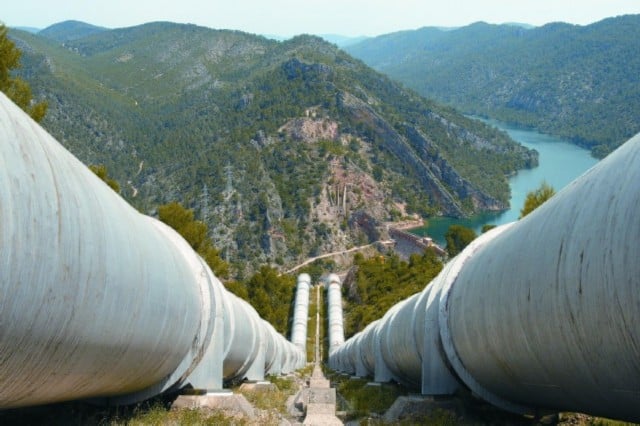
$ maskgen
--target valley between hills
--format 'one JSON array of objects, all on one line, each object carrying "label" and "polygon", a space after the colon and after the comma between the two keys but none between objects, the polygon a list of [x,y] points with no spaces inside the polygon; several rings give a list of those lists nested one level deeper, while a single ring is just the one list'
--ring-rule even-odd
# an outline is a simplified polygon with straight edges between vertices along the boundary
[{"label": "valley between hills", "polygon": [[[454,257],[477,236],[461,226],[445,251],[402,230],[439,217],[463,218],[509,208],[509,177],[538,165],[539,153],[516,142],[505,132],[471,117],[496,118],[509,124],[549,132],[591,150],[593,157],[604,157],[639,130],[638,16],[624,16],[582,27],[553,23],[538,28],[478,23],[458,29],[426,28],[362,40],[343,49],[317,36],[299,35],[283,42],[243,32],[158,21],[116,30],[69,20],[36,32],[10,29],[9,37],[23,53],[17,74],[31,85],[35,102],[47,102],[48,112],[40,124],[140,213],[158,218],[183,236],[222,281],[216,294],[244,303],[223,291],[223,287],[254,307],[257,315],[271,324],[268,333],[282,339],[293,328],[294,273],[307,272],[306,285],[322,281],[334,294],[322,303],[317,285],[316,302],[301,317],[312,318],[318,353],[330,352],[322,324],[327,313],[328,334],[340,335],[332,349],[346,350],[345,341],[384,315],[388,319],[411,319],[384,330],[389,336],[408,325],[384,350],[401,359],[404,349],[416,350],[398,364],[413,369],[392,397],[407,393],[411,384],[423,384],[430,359],[421,355],[430,344],[431,355],[443,356],[442,328],[423,326],[450,311],[451,276],[459,289],[458,275],[470,257]],[[469,305],[460,305],[459,318],[477,301],[498,293],[496,305],[481,306],[483,336],[466,346],[470,354],[508,353],[512,335],[536,335],[556,312],[554,304],[545,302],[551,284],[555,290],[576,280],[580,299],[583,292],[583,249],[578,268],[535,287],[539,265],[528,260],[546,249],[552,233],[560,250],[548,250],[574,269],[563,231],[571,228],[575,210],[595,184],[497,249],[468,251],[483,261],[467,271]],[[491,350],[495,314],[520,297],[528,315],[522,326],[514,322],[505,338],[505,351]],[[451,401],[479,409],[483,418],[506,423],[538,424],[540,418],[507,417],[479,401],[473,386],[462,385]],[[381,415],[391,405],[378,403],[366,394],[364,407],[347,414],[362,419]],[[368,387],[367,380],[331,378],[344,396]],[[608,421],[579,414],[554,415],[550,422],[604,424]],[[280,385],[290,391],[304,381],[300,376],[270,377],[276,390]],[[523,347],[546,347],[546,353],[568,334],[551,335]],[[121,201],[88,172],[84,182],[94,182],[95,193]],[[480,278],[489,264],[500,271],[486,280],[501,291],[482,293],[490,286]],[[281,422],[288,415],[265,408],[260,421]],[[415,305],[434,302],[429,318],[412,314]],[[631,335],[622,314],[620,347],[633,355],[624,339]],[[439,373],[454,374],[456,358],[445,358]],[[552,406],[588,412],[592,407],[552,401]],[[457,422],[447,408],[428,421]],[[211,327],[216,344],[236,334]],[[560,320],[576,323],[571,305],[561,310]],[[136,279],[115,290],[119,298],[137,285]],[[179,294],[187,284],[178,279],[165,286]],[[498,377],[506,370],[501,355],[494,360]],[[401,251],[400,240],[407,240],[420,250]],[[61,293],[74,278],[53,283]],[[539,242],[530,245],[530,237],[541,227]],[[163,407],[142,410],[167,416]],[[264,358],[255,363],[267,378]],[[332,316],[339,312],[339,327],[332,328]],[[631,271],[628,262],[619,262],[620,271]],[[77,410],[55,405],[68,416]],[[179,263],[157,261],[170,270]],[[517,283],[513,271],[528,273]],[[562,342],[564,349],[580,345],[573,341]],[[153,258],[159,247],[154,245],[145,259]],[[371,362],[387,370],[384,358]],[[582,211],[583,225],[594,219]],[[600,247],[587,254],[598,259]],[[618,280],[631,289],[632,279]],[[146,300],[152,312],[157,300]],[[185,308],[176,317],[194,313]],[[531,362],[521,363],[527,375]]]},{"label": "valley between hills", "polygon": [[36,97],[50,103],[43,126],[86,164],[102,164],[122,186],[121,195],[144,213],[155,215],[159,205],[178,200],[208,225],[214,244],[241,277],[267,264],[285,268],[310,257],[371,242],[385,232],[383,222],[441,215],[461,217],[483,211],[500,211],[509,205],[508,175],[537,164],[537,153],[518,145],[504,133],[426,99],[377,72],[330,43],[313,36],[300,36],[281,42],[245,33],[162,22],[111,30],[68,21],[34,34],[12,29],[10,35],[23,52],[21,75],[31,84]]}]

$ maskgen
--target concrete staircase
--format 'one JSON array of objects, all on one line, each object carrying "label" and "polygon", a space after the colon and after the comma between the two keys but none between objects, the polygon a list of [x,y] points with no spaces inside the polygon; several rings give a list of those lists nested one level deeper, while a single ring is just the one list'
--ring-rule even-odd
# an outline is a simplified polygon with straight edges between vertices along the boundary
[{"label": "concrete staircase", "polygon": [[307,391],[306,416],[303,425],[340,425],[344,424],[335,416],[336,408],[336,390],[330,387],[330,381],[325,378],[319,365],[316,364],[312,375],[310,379],[309,388]]}]

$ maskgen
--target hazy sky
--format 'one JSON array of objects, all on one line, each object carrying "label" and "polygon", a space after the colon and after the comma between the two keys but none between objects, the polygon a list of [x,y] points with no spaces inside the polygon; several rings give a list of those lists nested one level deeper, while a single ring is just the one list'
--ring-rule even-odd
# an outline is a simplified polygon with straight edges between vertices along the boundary
[{"label": "hazy sky", "polygon": [[236,29],[252,33],[289,36],[302,33],[356,35],[375,35],[426,26],[460,26],[481,20],[492,23],[517,22],[538,25],[555,21],[561,21],[578,24],[588,24],[608,17],[626,14],[640,14],[640,0],[384,0],[151,0],[16,0],[4,2],[0,10],[0,20],[9,26],[28,26],[42,28],[61,21],[73,19],[111,28],[131,26],[153,21],[166,21],[192,23],[218,29]]}]

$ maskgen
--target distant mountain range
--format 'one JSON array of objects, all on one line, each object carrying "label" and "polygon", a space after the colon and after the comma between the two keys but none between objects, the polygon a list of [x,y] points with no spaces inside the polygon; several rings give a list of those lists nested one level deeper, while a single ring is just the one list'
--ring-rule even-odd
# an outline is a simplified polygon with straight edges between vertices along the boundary
[{"label": "distant mountain range", "polygon": [[[40,35],[63,43],[69,41],[88,36],[97,33],[109,30],[109,28],[101,27],[79,21],[70,20],[52,25],[44,29],[32,27],[12,27],[16,30],[24,31]],[[370,37],[362,36],[348,36],[337,34],[319,34],[318,36],[340,47],[344,47],[358,43],[368,39]],[[292,37],[289,37],[267,34],[262,34],[267,38],[279,41],[284,41]]]},{"label": "distant mountain range", "polygon": [[12,27],[16,30],[18,30],[33,33],[37,33],[42,30],[40,28],[32,27],[22,26],[20,27]]},{"label": "distant mountain range", "polygon": [[451,31],[428,27],[413,31],[405,31],[376,37],[345,48],[349,53],[425,96],[450,105],[469,114],[487,116],[562,136],[591,149],[595,156],[602,157],[640,130],[640,14],[607,19],[587,26],[580,26],[558,23],[532,28],[509,24],[497,25],[478,23]]},{"label": "distant mountain range", "polygon": [[365,36],[353,37],[334,34],[321,34],[320,37],[331,43],[343,48],[347,46],[353,45],[364,41],[370,38]]},{"label": "distant mountain range", "polygon": [[42,124],[86,164],[105,164],[113,177],[120,181],[124,196],[144,212],[153,213],[159,204],[175,200],[182,201],[210,225],[216,244],[239,271],[266,262],[288,264],[313,255],[377,239],[384,230],[381,223],[413,213],[425,215],[462,215],[505,208],[510,197],[506,176],[521,168],[536,164],[537,155],[516,144],[503,133],[425,99],[405,89],[319,37],[302,36],[283,42],[235,31],[220,31],[189,25],[157,22],[113,31],[73,21],[55,25],[35,34],[13,30],[9,33],[23,53],[21,75],[30,82],[37,97],[49,100],[49,112]]},{"label": "distant mountain range", "polygon": [[63,43],[83,38],[91,35],[110,30],[106,28],[93,25],[78,21],[69,20],[62,23],[50,26],[38,32],[37,34],[46,38]]}]

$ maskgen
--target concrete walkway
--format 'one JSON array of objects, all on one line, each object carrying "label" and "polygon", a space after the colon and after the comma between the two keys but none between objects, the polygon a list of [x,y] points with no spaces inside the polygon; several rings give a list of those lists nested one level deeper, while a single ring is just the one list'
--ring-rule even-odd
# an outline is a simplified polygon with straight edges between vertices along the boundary
[{"label": "concrete walkway", "polygon": [[309,388],[307,393],[306,416],[303,425],[315,425],[319,426],[330,425],[342,425],[343,423],[335,416],[336,406],[336,390],[330,387],[330,381],[325,378],[319,365],[320,364],[316,364],[309,384]]},{"label": "concrete walkway", "polygon": [[[320,364],[321,360],[320,341],[320,309],[318,309],[316,315],[315,346],[315,364],[313,372],[309,382],[309,388],[305,388],[299,395],[306,415],[303,424],[308,425],[324,426],[339,425],[343,424],[336,416],[336,390],[330,387],[330,381],[324,377]],[[316,303],[319,308],[320,302],[320,287],[316,285]]]}]

